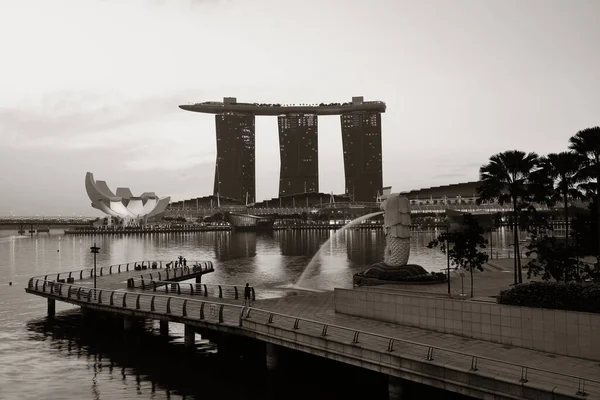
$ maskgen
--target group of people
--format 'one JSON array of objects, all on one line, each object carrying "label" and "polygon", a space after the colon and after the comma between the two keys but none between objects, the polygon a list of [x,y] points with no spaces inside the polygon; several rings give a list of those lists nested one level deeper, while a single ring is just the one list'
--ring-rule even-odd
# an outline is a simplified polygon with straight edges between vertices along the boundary
[{"label": "group of people", "polygon": [[[253,299],[252,292],[252,287],[250,287],[249,283],[246,283],[244,290],[244,305],[250,307],[252,306]],[[179,256],[177,260],[174,263],[174,267],[182,266],[183,267],[187,266],[187,260],[183,256]]]},{"label": "group of people", "polygon": [[178,267],[179,266],[183,267],[187,266],[187,259],[180,255],[178,258],[178,262],[177,259],[174,263],[174,267]]}]

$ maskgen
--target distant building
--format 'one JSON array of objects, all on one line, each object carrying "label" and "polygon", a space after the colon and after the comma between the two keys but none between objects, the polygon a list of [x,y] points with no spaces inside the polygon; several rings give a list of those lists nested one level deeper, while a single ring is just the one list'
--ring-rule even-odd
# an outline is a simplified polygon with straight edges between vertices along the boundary
[{"label": "distant building", "polygon": [[161,217],[165,212],[170,203],[170,197],[159,198],[154,192],[145,192],[138,196],[134,196],[129,188],[124,187],[120,187],[113,193],[105,181],[95,180],[92,172],[87,172],[85,178],[85,185],[86,191],[93,207],[103,212],[113,219],[108,219],[109,223],[114,220],[120,224],[127,226],[136,226],[145,224],[149,218],[157,217]]},{"label": "distant building", "polygon": [[215,170],[214,194],[251,203],[255,202],[255,116],[278,116],[281,164],[279,188],[279,196],[283,197],[303,193],[315,193],[319,191],[318,176],[318,115],[341,115],[344,156],[345,182],[346,192],[353,200],[363,202],[374,202],[381,193],[382,187],[381,116],[386,110],[385,102],[378,101],[364,101],[363,97],[353,97],[351,102],[290,105],[240,102],[234,97],[224,97],[222,102],[208,101],[191,105],[179,105],[181,109],[194,112],[216,114],[217,164]]},{"label": "distant building", "polygon": [[240,114],[230,113],[219,114],[215,115],[217,143],[217,159],[215,169],[214,195],[251,202],[255,201],[255,117],[251,114]]},{"label": "distant building", "polygon": [[274,208],[281,207],[283,208],[290,207],[294,208],[299,207],[321,207],[328,204],[340,202],[349,202],[350,200],[348,196],[344,194],[340,195],[336,195],[324,193],[313,192],[311,193],[300,193],[282,196],[275,198],[268,199],[255,203],[253,207],[260,208]]},{"label": "distant building", "polygon": [[280,170],[279,197],[303,193],[316,193],[319,189],[318,162],[318,120],[316,114],[287,114],[278,117],[280,152]]},{"label": "distant building", "polygon": [[438,204],[464,204],[475,203],[478,198],[477,190],[481,186],[481,182],[477,181],[468,182],[418,189],[403,193],[411,202],[411,204],[437,205]]},{"label": "distant building", "polygon": [[[346,191],[354,201],[375,201],[383,188],[382,165],[381,116],[381,112],[365,111],[355,111],[341,114],[341,124],[343,147]],[[353,97],[353,103],[362,103],[362,97]]]}]

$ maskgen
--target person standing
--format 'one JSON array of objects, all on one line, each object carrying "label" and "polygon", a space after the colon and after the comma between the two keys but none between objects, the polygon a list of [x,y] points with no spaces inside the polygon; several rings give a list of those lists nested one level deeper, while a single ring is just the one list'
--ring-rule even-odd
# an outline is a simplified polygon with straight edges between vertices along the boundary
[{"label": "person standing", "polygon": [[244,291],[244,305],[250,307],[252,306],[252,300],[251,291],[252,291],[250,286],[249,285],[247,282]]}]

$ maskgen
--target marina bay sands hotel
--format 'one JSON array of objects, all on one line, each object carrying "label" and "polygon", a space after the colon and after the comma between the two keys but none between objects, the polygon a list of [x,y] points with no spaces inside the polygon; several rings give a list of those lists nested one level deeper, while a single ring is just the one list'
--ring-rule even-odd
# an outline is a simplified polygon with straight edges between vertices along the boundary
[{"label": "marina bay sands hotel", "polygon": [[184,110],[215,115],[217,146],[217,157],[215,171],[214,195],[249,202],[255,202],[255,116],[277,116],[279,129],[280,165],[279,197],[298,194],[319,192],[318,148],[318,115],[340,115],[343,149],[346,193],[355,201],[375,201],[383,188],[382,173],[381,113],[385,112],[386,104],[380,101],[364,101],[362,97],[353,97],[351,102],[313,105],[294,105],[242,103],[231,97],[225,97],[222,102],[208,102],[178,106]]}]

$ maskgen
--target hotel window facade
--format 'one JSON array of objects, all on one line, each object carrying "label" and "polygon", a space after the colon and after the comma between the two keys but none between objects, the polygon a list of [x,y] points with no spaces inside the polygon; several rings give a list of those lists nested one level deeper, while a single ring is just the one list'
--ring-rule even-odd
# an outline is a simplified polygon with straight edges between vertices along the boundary
[{"label": "hotel window facade", "polygon": [[217,144],[217,155],[214,186],[214,194],[225,197],[243,201],[255,202],[255,119],[254,115],[247,114],[225,113],[215,116]]},{"label": "hotel window facade", "polygon": [[382,172],[381,113],[377,112],[359,111],[341,115],[341,124],[343,148],[345,177],[345,191],[356,201],[375,202],[378,196],[381,192],[383,187]]},{"label": "hotel window facade", "polygon": [[314,114],[286,114],[278,117],[280,152],[280,169],[279,192],[280,197],[293,194],[318,192],[319,188],[318,159],[318,117]]}]

